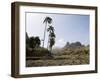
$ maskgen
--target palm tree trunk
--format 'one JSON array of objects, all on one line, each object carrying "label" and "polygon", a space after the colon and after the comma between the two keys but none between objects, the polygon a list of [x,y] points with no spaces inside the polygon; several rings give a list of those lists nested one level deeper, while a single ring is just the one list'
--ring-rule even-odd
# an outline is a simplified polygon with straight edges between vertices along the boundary
[{"label": "palm tree trunk", "polygon": [[52,56],[52,47],[50,47],[50,56]]},{"label": "palm tree trunk", "polygon": [[43,39],[44,37],[43,44],[43,48],[44,46],[45,39],[46,31],[47,23],[46,21],[44,32],[44,35]]},{"label": "palm tree trunk", "polygon": [[[48,39],[48,42],[47,42],[47,49],[49,50],[48,48],[49,48],[49,39]],[[49,37],[48,37],[49,38]]]}]

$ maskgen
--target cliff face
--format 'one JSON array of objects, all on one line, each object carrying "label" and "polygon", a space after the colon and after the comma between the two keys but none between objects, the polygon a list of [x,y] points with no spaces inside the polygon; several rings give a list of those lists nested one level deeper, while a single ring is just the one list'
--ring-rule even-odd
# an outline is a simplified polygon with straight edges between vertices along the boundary
[{"label": "cliff face", "polygon": [[53,53],[57,54],[67,51],[73,51],[78,50],[82,50],[87,47],[88,49],[89,47],[90,46],[86,46],[82,44],[83,43],[76,41],[78,42],[75,42],[71,43],[67,42],[64,47],[60,48],[55,48],[53,49]]},{"label": "cliff face", "polygon": [[82,42],[78,42],[70,43],[68,41],[64,47],[64,49],[69,48],[78,48],[83,47],[85,46],[80,43]]}]

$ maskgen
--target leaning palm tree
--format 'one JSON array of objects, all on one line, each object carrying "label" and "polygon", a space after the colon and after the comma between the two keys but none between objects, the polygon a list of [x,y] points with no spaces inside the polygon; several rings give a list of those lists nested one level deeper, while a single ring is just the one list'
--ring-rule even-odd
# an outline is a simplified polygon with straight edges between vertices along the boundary
[{"label": "leaning palm tree", "polygon": [[46,28],[48,25],[49,24],[53,23],[52,22],[52,18],[48,17],[47,16],[43,22],[44,24],[45,22],[45,26],[43,39],[43,48],[44,46],[45,38],[46,32]]}]

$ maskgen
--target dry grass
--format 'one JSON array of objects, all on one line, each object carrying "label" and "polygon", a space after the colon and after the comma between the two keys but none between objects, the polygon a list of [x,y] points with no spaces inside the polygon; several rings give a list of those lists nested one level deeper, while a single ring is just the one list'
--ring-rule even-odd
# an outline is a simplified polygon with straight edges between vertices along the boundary
[{"label": "dry grass", "polygon": [[73,54],[59,55],[53,55],[53,58],[45,58],[34,60],[35,59],[26,60],[26,66],[29,67],[42,66],[55,66],[68,65],[78,65],[85,64],[89,64],[89,54],[85,54],[81,53],[79,54]]}]

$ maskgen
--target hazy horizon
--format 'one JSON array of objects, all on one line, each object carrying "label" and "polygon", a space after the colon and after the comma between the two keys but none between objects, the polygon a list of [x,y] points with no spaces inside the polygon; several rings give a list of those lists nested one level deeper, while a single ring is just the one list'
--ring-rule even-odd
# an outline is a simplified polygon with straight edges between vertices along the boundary
[{"label": "hazy horizon", "polygon": [[[53,21],[52,26],[54,26],[56,36],[55,40],[56,42],[54,46],[55,47],[61,47],[66,46],[64,45],[68,42],[73,43],[71,42],[76,42],[78,41],[85,45],[88,45],[90,43],[89,40],[89,17],[90,19],[89,15],[84,15],[68,14],[65,15],[61,14],[52,14],[36,13],[26,13],[26,32],[27,32],[29,37],[34,36],[40,36],[38,37],[42,40],[43,38],[44,31],[45,25],[43,22],[46,16],[51,17]],[[46,33],[45,43],[44,46],[47,47],[48,35],[48,33]],[[42,43],[41,41],[41,46],[42,44]]]}]

